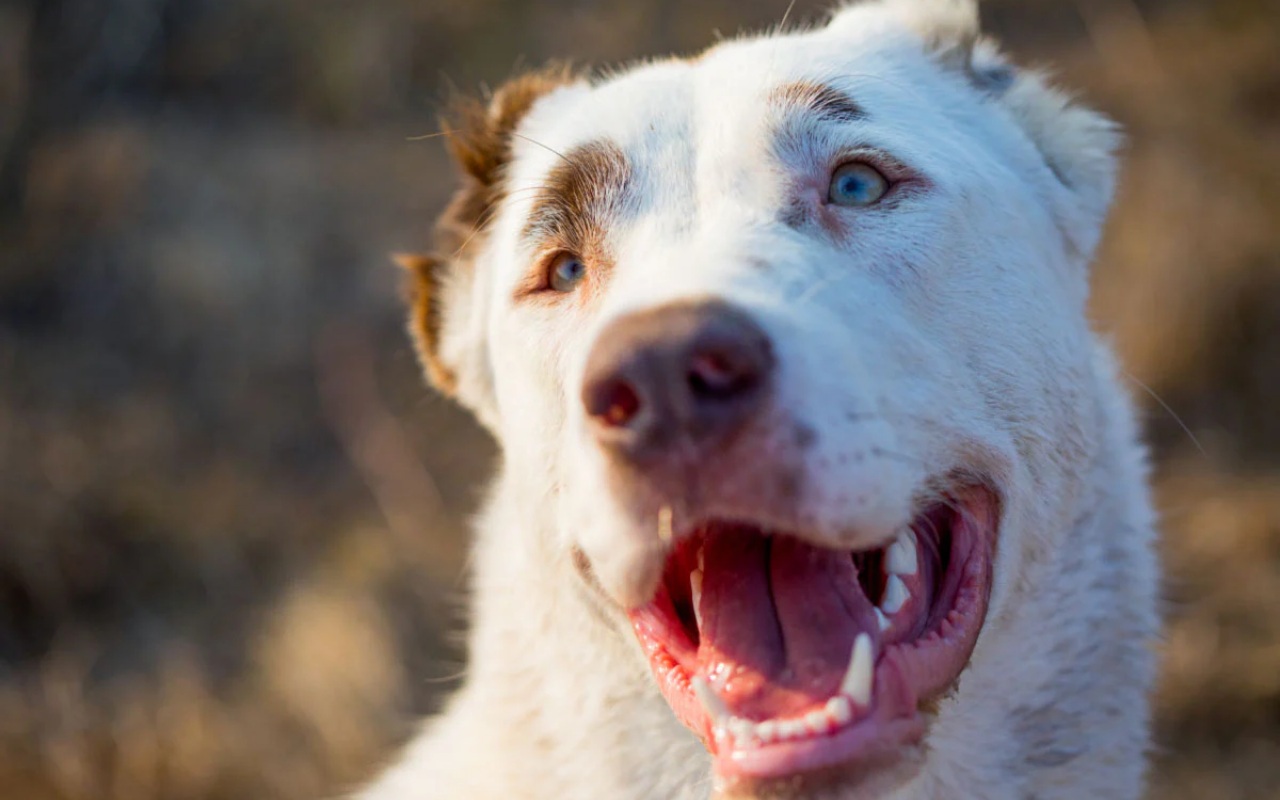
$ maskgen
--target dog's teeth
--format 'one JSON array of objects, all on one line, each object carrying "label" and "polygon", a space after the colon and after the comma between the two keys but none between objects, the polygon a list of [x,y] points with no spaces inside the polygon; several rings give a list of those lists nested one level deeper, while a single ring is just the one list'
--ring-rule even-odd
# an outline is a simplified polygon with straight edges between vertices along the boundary
[{"label": "dog's teeth", "polygon": [[849,698],[842,695],[838,695],[829,699],[826,704],[826,713],[840,726],[846,725],[851,721],[853,717],[851,704]]},{"label": "dog's teeth", "polygon": [[808,713],[804,716],[804,721],[809,731],[815,734],[823,734],[829,732],[833,727],[833,722],[830,716],[829,716],[821,710],[815,710]]},{"label": "dog's teeth", "polygon": [[880,607],[888,614],[893,614],[901,609],[909,597],[909,592],[903,580],[897,575],[890,575],[886,584],[884,595]]},{"label": "dog's teeth", "polygon": [[808,733],[808,729],[804,721],[795,719],[783,720],[779,722],[779,734],[781,739],[789,739],[802,738]]},{"label": "dog's teeth", "polygon": [[848,696],[852,701],[862,706],[868,705],[871,699],[874,674],[874,656],[872,640],[867,633],[859,633],[855,640],[849,665],[841,686],[841,693]]},{"label": "dog's teeth", "polygon": [[722,700],[715,693],[704,679],[700,677],[694,677],[691,682],[692,689],[696,698],[710,717],[714,725],[719,728],[723,727],[724,723],[730,721],[729,711]]},{"label": "dog's teeth", "polygon": [[727,727],[737,741],[742,742],[756,737],[755,726],[751,721],[745,719],[734,717],[729,720]]},{"label": "dog's teeth", "polygon": [[691,603],[697,626],[701,631],[702,625],[702,621],[700,607],[700,602],[702,591],[703,577],[703,573],[701,569],[695,569],[690,574],[690,581]]},{"label": "dog's teeth", "polygon": [[885,614],[880,608],[876,607],[874,610],[880,632],[883,632],[889,629],[891,622]]},{"label": "dog's teeth", "polygon": [[890,546],[887,551],[885,565],[886,571],[890,574],[910,576],[915,574],[918,568],[916,535],[913,530],[906,528]]},{"label": "dog's teeth", "polygon": [[769,743],[775,741],[779,738],[779,724],[772,720],[767,720],[756,725],[755,734],[762,743]]}]

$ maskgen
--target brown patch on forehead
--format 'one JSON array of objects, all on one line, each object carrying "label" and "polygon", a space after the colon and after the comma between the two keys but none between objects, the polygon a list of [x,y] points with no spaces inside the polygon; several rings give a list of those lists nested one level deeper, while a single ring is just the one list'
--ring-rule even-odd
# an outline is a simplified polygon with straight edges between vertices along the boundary
[{"label": "brown patch on forehead", "polygon": [[823,120],[831,122],[848,122],[866,119],[867,115],[864,109],[848,95],[828,85],[809,81],[797,81],[779,86],[770,92],[769,101],[785,110],[791,109],[812,114]]},{"label": "brown patch on forehead", "polygon": [[604,140],[579,146],[567,152],[546,177],[534,200],[523,234],[525,238],[562,247],[583,255],[589,255],[602,247],[608,228],[615,223],[629,200],[628,189],[631,177],[631,167],[624,153],[614,144]]}]

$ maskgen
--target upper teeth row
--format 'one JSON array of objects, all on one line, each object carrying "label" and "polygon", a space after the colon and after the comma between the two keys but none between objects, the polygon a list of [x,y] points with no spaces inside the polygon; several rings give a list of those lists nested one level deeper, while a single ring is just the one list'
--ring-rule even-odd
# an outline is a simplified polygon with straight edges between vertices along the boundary
[{"label": "upper teeth row", "polygon": [[884,561],[884,568],[886,575],[885,590],[879,606],[875,611],[879,627],[882,632],[888,629],[891,624],[888,615],[897,613],[911,596],[903,577],[915,575],[918,569],[917,546],[916,534],[911,528],[905,528],[887,549]]},{"label": "upper teeth row", "polygon": [[891,574],[911,576],[915,574],[918,568],[917,555],[917,543],[914,531],[910,528],[905,528],[888,548],[886,552],[885,567],[886,571]]},{"label": "upper teeth row", "polygon": [[696,677],[691,681],[694,694],[711,718],[714,738],[720,743],[730,736],[739,744],[763,744],[833,732],[853,721],[855,705],[864,708],[870,704],[873,688],[875,656],[873,642],[867,633],[859,633],[855,640],[847,670],[838,693],[829,699],[822,707],[795,718],[767,720],[758,723],[739,717],[732,716],[724,703],[702,677]]}]

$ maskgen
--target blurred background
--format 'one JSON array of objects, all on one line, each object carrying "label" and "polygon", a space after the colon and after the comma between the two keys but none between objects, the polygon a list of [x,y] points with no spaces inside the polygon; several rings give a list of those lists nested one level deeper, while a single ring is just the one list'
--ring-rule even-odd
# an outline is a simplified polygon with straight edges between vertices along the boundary
[{"label": "blurred background", "polygon": [[[0,797],[10,800],[299,800],[330,795],[369,775],[458,679],[466,523],[494,457],[493,446],[462,413],[424,388],[402,325],[392,250],[423,248],[454,178],[440,139],[414,140],[437,129],[438,104],[453,86],[472,93],[552,56],[605,65],[656,52],[692,53],[721,36],[778,22],[787,0],[466,0],[0,0]],[[1280,3],[1268,0],[987,0],[986,23],[1024,63],[1052,64],[1066,84],[1122,122],[1130,135],[1118,204],[1097,270],[1094,317],[1121,352],[1154,450],[1170,617],[1159,693],[1152,798],[1280,798]],[[791,20],[813,19],[826,4],[797,0]]]}]

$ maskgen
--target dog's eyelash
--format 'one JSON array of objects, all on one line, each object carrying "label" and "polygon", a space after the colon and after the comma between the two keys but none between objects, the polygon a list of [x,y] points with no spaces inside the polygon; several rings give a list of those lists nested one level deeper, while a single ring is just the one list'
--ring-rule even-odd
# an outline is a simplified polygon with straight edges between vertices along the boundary
[{"label": "dog's eyelash", "polygon": [[828,172],[833,172],[841,166],[851,163],[862,163],[875,169],[884,175],[892,185],[922,179],[923,175],[900,159],[877,147],[859,146],[857,147],[843,148],[833,153],[827,163]]},{"label": "dog's eyelash", "polygon": [[574,251],[566,248],[553,248],[540,253],[532,259],[530,267],[516,286],[514,293],[516,300],[533,297],[542,297],[551,301],[560,296],[576,293],[557,290],[553,284],[553,272],[557,264],[563,259],[570,258],[580,261],[586,271],[583,281],[589,279],[592,265],[588,259]]}]

